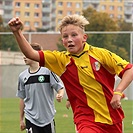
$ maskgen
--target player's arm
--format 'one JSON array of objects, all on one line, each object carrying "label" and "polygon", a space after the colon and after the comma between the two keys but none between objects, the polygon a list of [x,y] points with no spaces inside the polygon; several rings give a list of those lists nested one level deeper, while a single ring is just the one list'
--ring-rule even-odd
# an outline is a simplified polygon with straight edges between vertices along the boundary
[{"label": "player's arm", "polygon": [[69,99],[67,99],[66,104],[66,108],[69,109],[71,105],[70,104]]},{"label": "player's arm", "polygon": [[116,88],[112,99],[111,102],[110,102],[113,108],[116,109],[120,107],[121,103],[120,101],[122,96],[123,91],[126,89],[133,80],[133,67],[125,71],[120,82]]},{"label": "player's arm", "polygon": [[129,85],[133,80],[133,65],[132,68],[129,69],[125,71],[122,77],[121,81],[118,85],[115,91],[120,92],[122,93]]},{"label": "player's arm", "polygon": [[24,120],[24,107],[25,107],[23,99],[20,99],[20,106],[19,104],[20,112],[20,128],[22,132],[25,128],[26,128]]},{"label": "player's arm", "polygon": [[9,26],[14,35],[21,50],[27,58],[34,60],[39,62],[40,60],[40,58],[38,52],[31,47],[29,43],[26,39],[22,33],[21,28],[22,30],[23,25],[22,21],[17,17],[16,17],[12,19],[8,22],[8,24]]},{"label": "player's arm", "polygon": [[62,88],[57,92],[56,99],[59,103],[60,102],[62,101],[64,94],[64,88]]}]

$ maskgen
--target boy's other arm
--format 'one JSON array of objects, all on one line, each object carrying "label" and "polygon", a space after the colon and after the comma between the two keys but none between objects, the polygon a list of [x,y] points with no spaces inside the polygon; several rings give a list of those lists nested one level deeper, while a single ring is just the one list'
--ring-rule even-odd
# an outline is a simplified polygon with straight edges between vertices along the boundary
[{"label": "boy's other arm", "polygon": [[20,99],[20,128],[22,132],[25,128],[26,128],[24,120],[24,107],[25,107],[23,99]]},{"label": "boy's other arm", "polygon": [[120,99],[121,101],[121,96],[123,92],[129,85],[133,80],[133,67],[125,71],[125,73],[124,73],[120,82],[117,87],[116,86],[115,92],[112,99],[110,103],[111,103],[112,107],[115,109],[119,108],[121,104]]},{"label": "boy's other arm", "polygon": [[65,90],[63,89],[65,88],[61,88],[58,92],[56,96],[56,100],[59,102],[61,102],[63,98]]}]

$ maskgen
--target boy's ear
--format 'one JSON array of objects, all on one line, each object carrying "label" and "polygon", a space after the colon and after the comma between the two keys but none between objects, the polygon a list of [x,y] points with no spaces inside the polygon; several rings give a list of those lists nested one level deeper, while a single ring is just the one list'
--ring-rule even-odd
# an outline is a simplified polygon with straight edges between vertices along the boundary
[{"label": "boy's ear", "polygon": [[62,38],[61,41],[62,45],[64,45],[63,42]]},{"label": "boy's ear", "polygon": [[88,37],[87,34],[84,34],[83,37],[83,42],[86,42]]},{"label": "boy's ear", "polygon": [[63,39],[61,39],[61,43],[63,43]]}]

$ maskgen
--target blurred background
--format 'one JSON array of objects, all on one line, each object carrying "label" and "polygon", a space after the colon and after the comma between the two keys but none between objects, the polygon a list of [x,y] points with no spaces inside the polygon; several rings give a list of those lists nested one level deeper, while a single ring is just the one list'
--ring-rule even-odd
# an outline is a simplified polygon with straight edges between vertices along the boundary
[{"label": "blurred background", "polygon": [[[133,0],[0,0],[0,104],[0,133],[9,133],[14,131],[4,131],[1,125],[2,125],[5,117],[3,117],[5,110],[5,105],[11,101],[16,98],[16,93],[18,81],[18,75],[27,67],[23,60],[23,55],[20,50],[17,44],[13,35],[10,31],[8,24],[9,20],[14,17],[20,17],[24,24],[23,32],[27,40],[31,43],[35,42],[41,44],[44,50],[55,50],[64,51],[65,49],[62,44],[60,34],[58,30],[58,25],[64,16],[72,14],[79,14],[85,16],[90,23],[90,24],[86,26],[86,33],[88,36],[87,42],[91,45],[100,47],[105,48],[119,55],[131,63],[133,63]],[[124,93],[128,99],[129,102],[124,103],[124,111],[131,111],[125,114],[129,116],[126,121],[127,125],[125,129],[125,133],[133,133],[133,110],[133,82],[127,89]],[[70,133],[72,132],[66,129],[71,128],[67,126],[65,131],[60,133]],[[116,75],[116,85],[121,81]],[[11,113],[12,105],[9,109],[6,107]],[[9,123],[7,118],[4,128],[6,127],[6,123]],[[10,104],[17,104],[14,101]],[[8,102],[4,102],[6,98]],[[64,110],[65,105],[62,105]],[[64,117],[68,117],[65,114]],[[19,125],[16,127],[19,128]],[[18,108],[18,106],[14,108]],[[18,113],[18,109],[16,113]]]}]

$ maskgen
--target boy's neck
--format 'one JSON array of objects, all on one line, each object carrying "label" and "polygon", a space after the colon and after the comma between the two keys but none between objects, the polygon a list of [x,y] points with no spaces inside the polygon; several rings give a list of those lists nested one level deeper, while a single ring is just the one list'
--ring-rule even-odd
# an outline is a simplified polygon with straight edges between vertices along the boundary
[{"label": "boy's neck", "polygon": [[38,62],[36,63],[35,63],[31,65],[30,64],[29,71],[32,73],[37,72],[40,67]]}]

